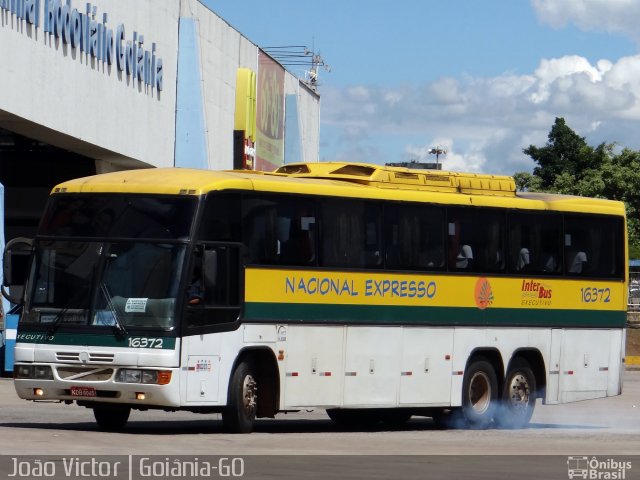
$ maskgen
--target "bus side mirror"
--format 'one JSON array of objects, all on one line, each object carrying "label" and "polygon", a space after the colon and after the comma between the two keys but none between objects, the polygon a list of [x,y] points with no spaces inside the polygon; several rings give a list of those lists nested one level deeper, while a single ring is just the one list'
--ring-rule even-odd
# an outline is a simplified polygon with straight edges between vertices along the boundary
[{"label": "bus side mirror", "polygon": [[[3,253],[3,272],[2,295],[13,303],[21,303],[22,292],[27,281],[29,261],[32,250],[33,241],[30,239],[19,237],[8,242]],[[7,287],[8,291],[4,288]]]},{"label": "bus side mirror", "polygon": [[204,250],[204,275],[205,283],[208,287],[212,287],[216,286],[217,281],[218,265],[218,252],[215,250]]}]

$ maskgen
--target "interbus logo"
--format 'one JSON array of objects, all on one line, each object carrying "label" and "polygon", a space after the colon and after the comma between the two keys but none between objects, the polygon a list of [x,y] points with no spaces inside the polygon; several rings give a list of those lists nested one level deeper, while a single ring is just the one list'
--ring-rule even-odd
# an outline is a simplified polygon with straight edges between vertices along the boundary
[{"label": "interbus logo", "polygon": [[521,305],[550,305],[552,297],[552,287],[548,284],[532,280],[525,280],[522,281],[521,289],[522,297]]}]

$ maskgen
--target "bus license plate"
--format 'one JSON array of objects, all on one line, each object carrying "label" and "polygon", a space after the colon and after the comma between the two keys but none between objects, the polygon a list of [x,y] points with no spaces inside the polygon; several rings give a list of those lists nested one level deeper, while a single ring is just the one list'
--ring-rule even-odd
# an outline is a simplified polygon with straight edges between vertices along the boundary
[{"label": "bus license plate", "polygon": [[86,397],[96,397],[96,389],[93,387],[87,387],[71,386],[70,389],[71,396]]}]

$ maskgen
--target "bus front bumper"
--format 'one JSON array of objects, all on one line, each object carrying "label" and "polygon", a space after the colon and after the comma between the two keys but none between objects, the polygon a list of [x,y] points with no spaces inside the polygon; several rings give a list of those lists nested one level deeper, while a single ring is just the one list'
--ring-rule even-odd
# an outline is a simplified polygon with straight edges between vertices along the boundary
[{"label": "bus front bumper", "polygon": [[[111,368],[112,371],[102,372],[102,376],[108,378],[91,379],[92,375],[68,375],[68,365],[52,364],[54,365],[16,364],[14,371],[14,384],[17,395],[22,399],[36,401],[64,401],[68,402],[77,401],[85,404],[94,402],[100,403],[126,404],[136,407],[180,407],[179,377],[177,368],[144,369],[148,372],[159,371],[171,373],[164,373],[164,382],[169,375],[169,380],[166,384],[138,383],[115,381],[116,369]],[[31,372],[35,372],[33,376],[38,375],[42,378],[25,378]],[[46,375],[47,367],[51,367],[51,373]],[[138,369],[131,368],[132,373]],[[41,370],[35,370],[37,366]]]}]

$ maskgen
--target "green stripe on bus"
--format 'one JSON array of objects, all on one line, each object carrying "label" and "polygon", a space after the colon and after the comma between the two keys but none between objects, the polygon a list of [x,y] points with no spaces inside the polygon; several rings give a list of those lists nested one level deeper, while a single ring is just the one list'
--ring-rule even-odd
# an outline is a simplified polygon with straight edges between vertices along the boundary
[{"label": "green stripe on bus", "polygon": [[66,333],[59,333],[49,334],[46,332],[39,332],[19,331],[16,338],[16,342],[23,343],[33,343],[49,345],[82,346],[115,347],[130,347],[160,349],[175,349],[176,337],[164,337],[149,335],[128,335],[124,337],[118,337],[108,334]]},{"label": "green stripe on bus", "polygon": [[573,310],[490,308],[483,310],[477,308],[445,307],[379,306],[345,305],[264,303],[246,303],[244,319],[248,321],[331,323],[362,324],[391,324],[445,326],[516,326],[622,328],[626,322],[626,311],[616,311]]}]

